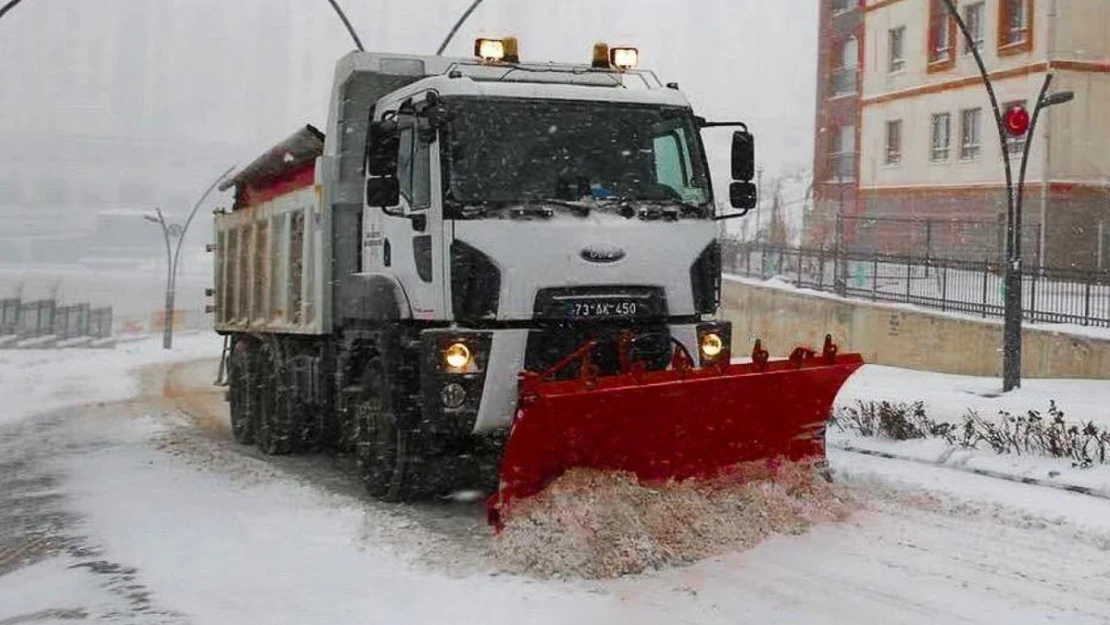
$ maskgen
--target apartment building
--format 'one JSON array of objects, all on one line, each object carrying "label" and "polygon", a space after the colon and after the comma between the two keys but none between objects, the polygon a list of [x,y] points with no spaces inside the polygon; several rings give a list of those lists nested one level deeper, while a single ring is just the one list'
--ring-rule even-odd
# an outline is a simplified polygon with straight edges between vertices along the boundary
[{"label": "apartment building", "polygon": [[[850,220],[859,212],[858,194],[860,129],[859,125],[862,79],[861,66],[863,59],[863,12],[859,10],[859,0],[822,0],[819,28],[816,136],[813,195],[814,199],[814,215],[806,222],[803,240],[812,245],[828,245],[835,236],[835,220],[838,214]],[[851,231],[845,233],[845,238],[851,240]]]},{"label": "apartment building", "polygon": [[[993,112],[970,48],[941,0],[867,0],[825,1],[824,18],[834,23],[847,12],[859,15],[856,43],[840,44],[832,38],[822,40],[822,55],[849,52],[858,45],[858,87],[856,126],[849,131],[857,136],[857,176],[852,182],[855,201],[845,208],[827,201],[817,207],[824,215],[814,223],[834,222],[838,210],[844,215],[845,240],[854,246],[878,250],[976,258],[997,258],[1002,255],[1006,207],[1003,155],[1010,160],[1016,177],[1025,138],[1000,141]],[[1052,91],[1074,91],[1073,102],[1044,110],[1029,151],[1022,245],[1027,258],[1054,267],[1110,268],[1110,42],[1110,3],[1106,0],[959,0],[958,7],[984,60],[1002,107],[1020,103],[1032,109],[1047,73],[1054,75]],[[852,118],[844,112],[818,126],[816,170],[832,183],[830,164],[845,153],[826,137],[848,134],[833,122]],[[820,83],[835,83],[836,69]],[[830,100],[821,100],[818,109],[828,109]]]}]

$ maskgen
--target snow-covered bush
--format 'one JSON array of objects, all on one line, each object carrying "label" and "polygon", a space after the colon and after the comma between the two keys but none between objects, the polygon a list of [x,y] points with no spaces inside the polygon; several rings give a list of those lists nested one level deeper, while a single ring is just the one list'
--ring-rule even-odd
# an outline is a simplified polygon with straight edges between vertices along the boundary
[{"label": "snow-covered bush", "polygon": [[958,424],[934,420],[928,417],[923,403],[860,402],[854,407],[838,409],[831,419],[832,425],[843,431],[852,430],[866,437],[879,437],[895,440],[940,438],[950,445],[968,449],[981,449],[984,445],[999,454],[1038,455],[1071,460],[1075,467],[1088,468],[1096,464],[1110,464],[1110,431],[1089,422],[1069,422],[1053,400],[1046,414],[1031,409],[1023,416],[1000,410],[997,420],[986,420],[974,411],[969,411]]}]

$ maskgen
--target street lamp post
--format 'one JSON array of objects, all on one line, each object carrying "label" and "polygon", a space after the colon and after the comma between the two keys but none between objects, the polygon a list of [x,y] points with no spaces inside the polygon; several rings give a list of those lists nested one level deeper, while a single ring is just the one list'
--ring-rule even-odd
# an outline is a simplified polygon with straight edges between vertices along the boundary
[{"label": "street lamp post", "polygon": [[[1020,178],[1015,188],[1008,146],[1009,137],[1018,129],[1007,129],[1007,120],[997,98],[991,78],[975,40],[958,10],[954,0],[943,0],[950,16],[956,23],[976,63],[993,110],[999,137],[1007,190],[1006,241],[1004,277],[1003,384],[1003,392],[1009,392],[1021,386],[1023,300],[1022,291],[1023,286],[1021,247],[1022,207],[1026,169],[1036,121],[1031,122],[1024,134],[1026,138],[1021,165]],[[1034,120],[1043,108],[1069,101],[1075,96],[1071,91],[1049,95],[1047,91],[1053,76],[1048,73],[1034,111]]]},{"label": "street lamp post", "polygon": [[0,8],[0,18],[1,18],[18,5],[22,0],[10,0]]},{"label": "street lamp post", "polygon": [[457,33],[469,18],[482,3],[485,0],[474,0],[468,8],[460,17],[441,44],[436,53],[437,56],[442,56]]},{"label": "street lamp post", "polygon": [[344,12],[338,3],[338,0],[328,0],[334,11],[340,19],[354,43],[358,51],[363,51],[365,50],[362,42],[354,28]]},{"label": "street lamp post", "polygon": [[[146,220],[159,224],[162,228],[165,241],[167,260],[167,279],[165,297],[163,348],[168,350],[172,348],[177,269],[179,265],[180,255],[187,231],[199,209],[221,181],[225,178],[234,170],[235,166],[231,166],[225,171],[208,187],[194,206],[183,225],[175,224],[168,224],[160,208],[156,210],[156,216],[144,216]],[[171,242],[174,238],[177,242],[175,249]]]}]

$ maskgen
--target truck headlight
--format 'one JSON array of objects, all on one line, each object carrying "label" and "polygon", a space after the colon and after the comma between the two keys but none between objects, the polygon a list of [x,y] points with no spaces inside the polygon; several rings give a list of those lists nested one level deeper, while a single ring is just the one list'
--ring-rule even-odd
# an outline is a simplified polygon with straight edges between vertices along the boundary
[{"label": "truck headlight", "polygon": [[719,334],[715,332],[709,332],[701,336],[700,341],[700,349],[703,356],[707,359],[711,360],[717,358],[724,350],[724,344],[723,340]]},{"label": "truck headlight", "polygon": [[443,354],[445,364],[452,369],[462,369],[466,367],[471,363],[472,357],[470,349],[464,343],[458,342],[452,344],[444,350]]},{"label": "truck headlight", "polygon": [[700,362],[701,366],[714,366],[728,363],[731,357],[730,350],[732,331],[731,324],[726,321],[719,321],[700,324],[697,328],[697,340]]}]

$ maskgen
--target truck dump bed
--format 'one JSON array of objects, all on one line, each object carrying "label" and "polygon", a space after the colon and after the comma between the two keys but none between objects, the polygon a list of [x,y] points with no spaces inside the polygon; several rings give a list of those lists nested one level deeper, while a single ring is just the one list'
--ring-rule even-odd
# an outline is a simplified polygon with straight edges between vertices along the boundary
[{"label": "truck dump bed", "polygon": [[217,331],[265,331],[287,333],[320,333],[318,303],[323,296],[320,278],[322,263],[319,229],[313,226],[319,219],[320,206],[316,190],[316,159],[323,153],[324,135],[312,126],[307,126],[276,146],[221,186],[221,191],[235,187],[235,200],[231,211],[215,216],[216,251],[215,273],[216,295],[215,327]]}]

